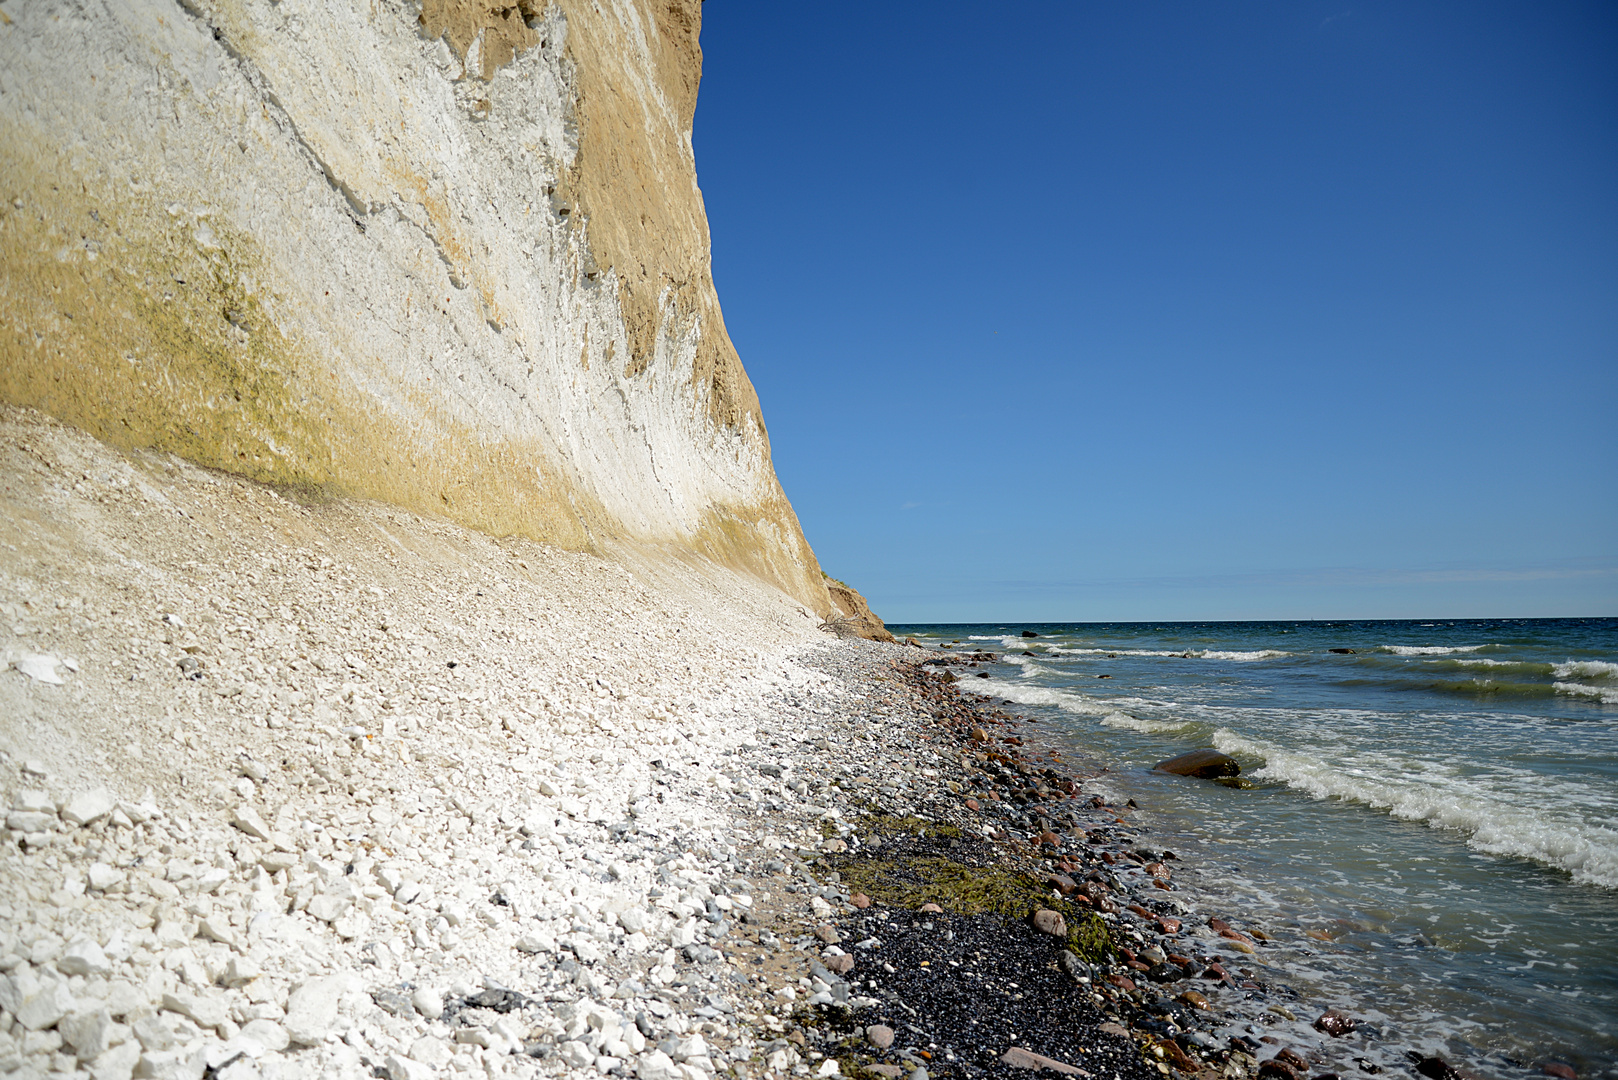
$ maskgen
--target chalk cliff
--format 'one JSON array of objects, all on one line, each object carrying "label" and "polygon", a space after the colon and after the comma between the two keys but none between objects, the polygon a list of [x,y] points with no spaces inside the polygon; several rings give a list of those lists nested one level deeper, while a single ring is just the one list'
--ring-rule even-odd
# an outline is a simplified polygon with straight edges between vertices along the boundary
[{"label": "chalk cliff", "polygon": [[834,614],[817,565],[775,477],[758,401],[725,330],[710,273],[708,235],[690,135],[701,64],[699,0],[422,0],[7,0],[0,12],[0,401],[37,407],[119,446],[157,448],[250,477],[382,499],[501,535],[516,534],[574,549],[703,555],[776,584],[821,616]]}]

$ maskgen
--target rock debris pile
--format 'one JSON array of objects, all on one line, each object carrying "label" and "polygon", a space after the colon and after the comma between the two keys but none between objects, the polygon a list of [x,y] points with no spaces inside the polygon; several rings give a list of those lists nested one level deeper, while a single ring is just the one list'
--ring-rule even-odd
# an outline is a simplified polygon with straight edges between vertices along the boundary
[{"label": "rock debris pile", "polygon": [[[1237,961],[1257,949],[1253,937],[1196,915],[1176,893],[1169,853],[1143,847],[1124,807],[1108,806],[1015,715],[961,692],[950,667],[991,662],[989,654],[937,659],[913,647],[828,639],[795,604],[733,575],[640,569],[475,534],[372,504],[303,499],[157,458],[125,458],[49,422],[12,414],[0,431],[3,496],[0,612],[10,636],[1,677],[0,1073],[216,1078],[633,1075],[645,1080],[791,1076],[979,1077],[1043,1069],[1115,1079],[1163,1074],[1320,1075],[1321,1046],[1269,1051],[1229,1022],[1285,994]],[[1320,1044],[1365,1038],[1351,1017],[1321,1018]]]}]

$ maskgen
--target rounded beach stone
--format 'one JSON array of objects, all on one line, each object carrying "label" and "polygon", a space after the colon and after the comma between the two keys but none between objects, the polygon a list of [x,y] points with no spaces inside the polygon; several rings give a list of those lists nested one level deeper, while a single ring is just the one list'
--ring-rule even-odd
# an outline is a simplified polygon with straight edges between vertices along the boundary
[{"label": "rounded beach stone", "polygon": [[1050,909],[1040,909],[1033,914],[1032,923],[1035,929],[1043,933],[1059,937],[1065,936],[1067,930],[1065,919],[1061,913]]},{"label": "rounded beach stone", "polygon": [[1159,762],[1154,766],[1154,770],[1176,775],[1213,779],[1240,775],[1240,765],[1235,759],[1214,749],[1200,749]]},{"label": "rounded beach stone", "polygon": [[878,1049],[887,1049],[891,1047],[895,1038],[895,1032],[890,1026],[877,1024],[867,1027],[866,1036],[871,1045]]}]

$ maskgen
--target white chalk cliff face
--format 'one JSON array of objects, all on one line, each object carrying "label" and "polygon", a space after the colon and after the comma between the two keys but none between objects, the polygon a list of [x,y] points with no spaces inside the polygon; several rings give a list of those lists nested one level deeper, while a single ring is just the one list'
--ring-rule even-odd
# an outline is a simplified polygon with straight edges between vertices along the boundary
[{"label": "white chalk cliff face", "polygon": [[691,126],[700,67],[700,0],[569,0],[563,3],[369,0],[2,0],[0,21],[0,400],[40,408],[120,446],[157,448],[259,479],[383,499],[499,534],[518,534],[572,548],[701,555],[772,581],[821,615],[830,610],[819,570],[775,477],[757,400],[725,332],[710,275],[707,229],[692,156]]}]

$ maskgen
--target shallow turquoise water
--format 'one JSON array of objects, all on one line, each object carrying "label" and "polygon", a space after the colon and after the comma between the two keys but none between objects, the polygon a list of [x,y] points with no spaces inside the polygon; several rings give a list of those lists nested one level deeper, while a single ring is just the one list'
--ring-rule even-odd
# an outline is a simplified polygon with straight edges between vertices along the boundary
[{"label": "shallow turquoise water", "polygon": [[[1618,1076],[1618,619],[1304,623],[1080,624],[894,626],[930,645],[958,640],[1004,658],[962,688],[1018,703],[1018,711],[1048,723],[1048,736],[1108,768],[1089,785],[1142,803],[1142,821],[1200,870],[1181,879],[1208,902],[1277,926],[1325,933],[1331,942],[1290,935],[1297,946],[1270,953],[1309,998],[1354,1009],[1380,1030],[1376,1057],[1393,1066],[1408,1048],[1436,1054],[1488,1076],[1511,1076],[1541,1060],[1569,1061],[1584,1076]],[[1154,762],[1203,745],[1235,755],[1256,785],[1246,791],[1150,773]]]}]

